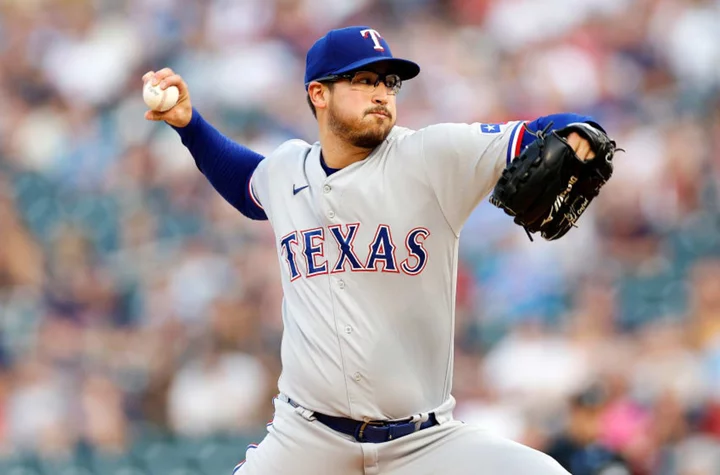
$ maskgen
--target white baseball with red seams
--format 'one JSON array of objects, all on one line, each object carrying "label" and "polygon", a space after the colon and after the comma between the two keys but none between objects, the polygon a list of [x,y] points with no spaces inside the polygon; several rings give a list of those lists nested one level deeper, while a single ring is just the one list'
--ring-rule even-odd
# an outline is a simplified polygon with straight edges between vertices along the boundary
[{"label": "white baseball with red seams", "polygon": [[143,88],[143,100],[150,109],[155,111],[164,112],[172,108],[177,103],[179,96],[179,89],[175,86],[170,86],[165,89],[161,89],[159,85],[155,86],[152,85],[152,81],[147,81]]}]

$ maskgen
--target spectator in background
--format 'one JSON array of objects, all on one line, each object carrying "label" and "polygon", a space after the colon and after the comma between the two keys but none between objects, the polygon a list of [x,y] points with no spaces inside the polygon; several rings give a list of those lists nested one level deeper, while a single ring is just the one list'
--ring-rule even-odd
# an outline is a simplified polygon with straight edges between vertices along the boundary
[{"label": "spectator in background", "polygon": [[611,475],[631,474],[627,464],[620,455],[604,445],[599,441],[601,415],[607,403],[607,396],[602,386],[595,384],[572,396],[570,400],[565,429],[561,434],[549,442],[546,451],[573,475]]},{"label": "spectator in background", "polygon": [[258,420],[261,405],[267,403],[266,388],[269,378],[261,362],[254,356],[238,352],[221,352],[213,346],[198,357],[187,362],[177,373],[169,389],[169,420],[174,431],[185,436],[206,436],[218,433],[225,433],[255,427],[262,423]]},{"label": "spectator in background", "polygon": [[43,281],[43,251],[37,244],[22,222],[9,191],[9,184],[7,179],[0,174],[0,229],[2,233],[0,251],[0,291],[9,289],[26,287],[38,288]]}]

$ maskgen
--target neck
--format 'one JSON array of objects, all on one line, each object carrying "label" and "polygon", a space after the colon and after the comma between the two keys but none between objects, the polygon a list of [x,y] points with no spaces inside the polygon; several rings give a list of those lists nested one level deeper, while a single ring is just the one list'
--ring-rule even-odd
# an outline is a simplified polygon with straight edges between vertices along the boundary
[{"label": "neck", "polygon": [[362,148],[354,146],[341,139],[327,130],[320,130],[320,140],[322,155],[328,168],[340,169],[348,166],[356,162],[363,160],[369,156],[373,149]]}]

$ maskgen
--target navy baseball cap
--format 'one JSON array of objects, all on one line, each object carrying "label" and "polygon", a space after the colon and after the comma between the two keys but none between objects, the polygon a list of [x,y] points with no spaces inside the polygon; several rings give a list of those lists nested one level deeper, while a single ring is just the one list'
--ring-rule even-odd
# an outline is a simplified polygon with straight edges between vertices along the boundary
[{"label": "navy baseball cap", "polygon": [[358,70],[370,65],[382,65],[385,73],[396,74],[403,80],[411,79],[419,74],[420,68],[417,64],[411,61],[393,57],[389,45],[379,32],[367,26],[354,26],[332,30],[315,42],[308,52],[306,59],[305,85],[306,90],[310,82],[329,76],[342,74]]}]

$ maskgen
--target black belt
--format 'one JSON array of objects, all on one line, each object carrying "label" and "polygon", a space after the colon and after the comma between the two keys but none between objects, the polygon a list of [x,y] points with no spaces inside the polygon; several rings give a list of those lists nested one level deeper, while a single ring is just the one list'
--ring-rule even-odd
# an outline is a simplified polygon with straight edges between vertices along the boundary
[{"label": "black belt", "polygon": [[[434,413],[429,414],[428,420],[420,423],[407,419],[395,421],[375,421],[363,422],[348,418],[332,416],[316,412],[313,412],[314,417],[320,422],[332,429],[338,432],[354,437],[358,442],[369,443],[381,443],[397,439],[421,430],[437,425],[438,422]],[[288,397],[287,402],[296,408],[300,406]]]}]

